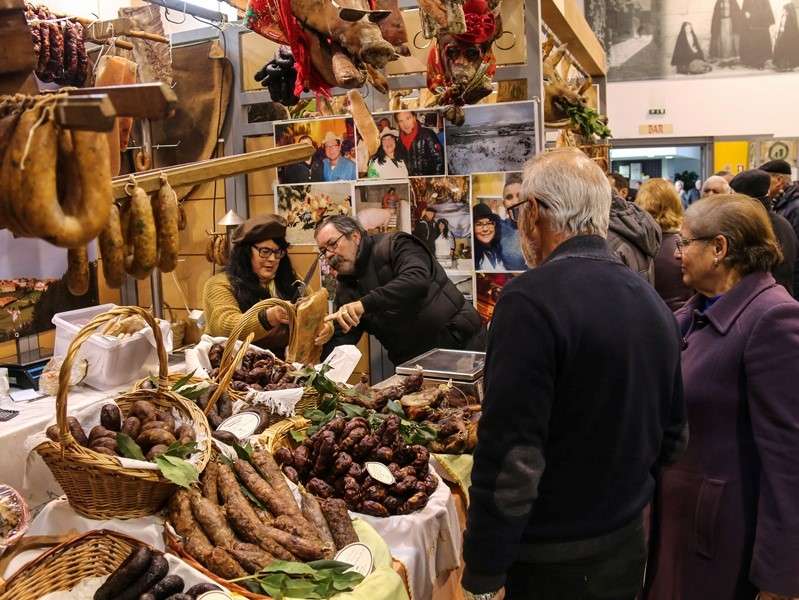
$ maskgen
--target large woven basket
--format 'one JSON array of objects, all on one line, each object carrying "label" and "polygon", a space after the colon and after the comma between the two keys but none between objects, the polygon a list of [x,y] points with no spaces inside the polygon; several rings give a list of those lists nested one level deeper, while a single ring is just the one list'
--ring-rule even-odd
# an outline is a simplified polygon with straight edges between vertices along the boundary
[{"label": "large woven basket", "polygon": [[[288,326],[291,338],[293,336],[296,326],[296,313],[294,305],[283,300],[271,298],[256,303],[246,312],[231,332],[226,343],[220,365],[220,371],[229,363],[231,354],[234,350],[236,341],[240,339],[243,333],[244,323],[248,322],[251,316],[263,310],[276,306],[282,307],[287,313],[289,322]],[[295,407],[295,413],[300,414],[318,407],[319,395],[315,389],[308,387],[304,389],[303,395]],[[227,393],[234,399],[246,401],[247,392],[241,392],[230,389]],[[270,413],[268,425],[272,425],[286,419],[286,416],[275,413]]]},{"label": "large woven basket", "polygon": [[[50,469],[65,493],[70,504],[79,513],[92,519],[136,518],[153,514],[159,511],[175,491],[176,486],[161,475],[160,471],[123,467],[116,458],[95,452],[78,444],[69,431],[67,420],[67,407],[69,375],[81,345],[107,322],[118,316],[140,315],[147,322],[154,334],[159,362],[159,380],[157,390],[140,389],[125,393],[115,399],[125,417],[136,400],[148,400],[163,409],[174,408],[210,438],[211,433],[202,411],[191,401],[169,391],[167,358],[160,329],[151,315],[144,309],[133,306],[115,308],[91,320],[77,335],[70,345],[60,370],[59,387],[56,403],[59,442],[47,440],[35,448]],[[206,443],[197,466],[201,472],[210,458],[211,444]]]},{"label": "large woven basket", "polygon": [[120,533],[107,530],[93,530],[65,542],[51,549],[24,566],[7,580],[0,594],[0,600],[35,600],[51,592],[70,589],[86,578],[109,575],[117,569],[135,547],[142,545],[139,541]]}]

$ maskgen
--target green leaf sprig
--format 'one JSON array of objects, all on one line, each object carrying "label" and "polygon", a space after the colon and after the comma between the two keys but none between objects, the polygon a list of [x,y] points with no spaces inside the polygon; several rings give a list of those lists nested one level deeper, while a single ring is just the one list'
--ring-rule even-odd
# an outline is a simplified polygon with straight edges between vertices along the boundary
[{"label": "green leaf sprig", "polygon": [[352,570],[352,565],[341,562],[326,560],[305,563],[275,560],[258,573],[231,581],[247,583],[251,590],[266,593],[276,600],[282,600],[287,597],[314,600],[324,600],[339,593],[353,590],[365,578],[360,574]]},{"label": "green leaf sprig", "polygon": [[[155,458],[154,462],[165,478],[182,487],[188,488],[199,480],[199,473],[196,467],[185,459],[197,451],[197,442],[191,442],[183,444],[177,441],[170,445],[165,453]],[[140,446],[127,434],[120,432],[117,436],[117,446],[123,457],[138,460],[146,461],[146,458]]]}]

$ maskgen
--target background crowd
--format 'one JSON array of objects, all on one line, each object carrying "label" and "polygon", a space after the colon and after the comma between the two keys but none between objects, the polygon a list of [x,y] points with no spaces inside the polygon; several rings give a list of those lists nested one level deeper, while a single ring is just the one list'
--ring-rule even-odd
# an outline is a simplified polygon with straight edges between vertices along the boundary
[{"label": "background crowd", "polygon": [[[767,600],[799,598],[799,393],[793,381],[799,361],[799,304],[794,298],[799,190],[785,161],[774,161],[736,176],[720,173],[696,188],[700,197],[685,209],[679,191],[669,180],[649,179],[630,202],[627,180],[617,174],[607,175],[577,150],[560,150],[535,157],[525,169],[516,216],[521,249],[530,268],[503,288],[489,331],[486,370],[486,392],[473,473],[465,548],[464,588],[473,596],[536,599]],[[486,238],[485,261],[502,253],[487,233],[500,228],[495,219],[475,208],[475,236]]]}]

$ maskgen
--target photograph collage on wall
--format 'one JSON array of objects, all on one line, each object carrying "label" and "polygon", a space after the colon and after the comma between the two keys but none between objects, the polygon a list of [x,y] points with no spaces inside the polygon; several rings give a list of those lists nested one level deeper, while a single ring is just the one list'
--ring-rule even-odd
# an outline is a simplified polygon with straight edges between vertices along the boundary
[{"label": "photograph collage on wall", "polygon": [[649,79],[724,77],[794,71],[799,65],[799,21],[797,17],[799,2],[787,0],[638,0],[631,2],[606,2],[602,0],[586,0],[586,18],[608,53],[608,81],[627,81]]},{"label": "photograph collage on wall", "polygon": [[[475,286],[475,274],[497,274],[494,293],[515,273],[526,269],[514,220],[505,208],[518,200],[522,167],[535,153],[536,122],[534,101],[465,106],[465,122],[457,127],[445,121],[442,110],[430,109],[376,113],[373,117],[380,136],[378,149],[370,156],[367,146],[349,116],[279,122],[275,123],[275,144],[279,146],[310,141],[316,150],[311,160],[279,168],[275,192],[276,211],[288,221],[287,239],[292,245],[315,245],[314,228],[326,215],[354,215],[371,235],[399,231],[415,235],[426,246],[468,300],[480,305],[480,292]],[[324,259],[320,263],[322,285],[333,295],[336,273]]]}]

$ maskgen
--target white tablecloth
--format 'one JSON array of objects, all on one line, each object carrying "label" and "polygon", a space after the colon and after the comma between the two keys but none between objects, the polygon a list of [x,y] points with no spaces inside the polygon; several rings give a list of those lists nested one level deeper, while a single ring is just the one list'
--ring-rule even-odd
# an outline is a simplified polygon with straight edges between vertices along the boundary
[{"label": "white tablecloth", "polygon": [[[44,462],[35,452],[27,453],[25,443],[30,436],[45,430],[48,425],[55,422],[55,397],[47,397],[27,403],[15,403],[13,408],[21,413],[9,421],[0,423],[0,482],[12,486],[20,492],[33,510],[49,501],[62,495],[62,491]],[[129,390],[134,382],[128,384],[112,390],[100,391],[84,386],[76,386],[69,391],[67,411],[69,416],[114,398],[123,392]],[[181,363],[170,367],[170,372],[182,372],[185,366]]]},{"label": "white tablecloth", "polygon": [[462,550],[462,533],[454,500],[450,488],[439,478],[439,484],[425,508],[410,515],[402,515],[380,518],[358,513],[352,513],[369,523],[387,543],[393,557],[402,562],[407,571],[412,600],[427,600],[432,598],[434,586],[446,578],[451,571],[459,567]]}]

